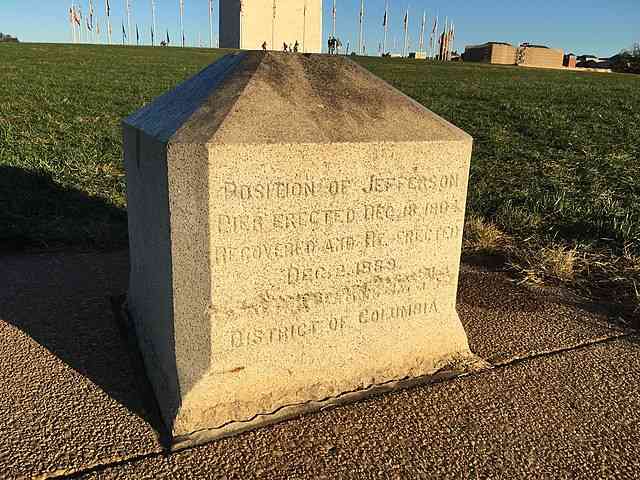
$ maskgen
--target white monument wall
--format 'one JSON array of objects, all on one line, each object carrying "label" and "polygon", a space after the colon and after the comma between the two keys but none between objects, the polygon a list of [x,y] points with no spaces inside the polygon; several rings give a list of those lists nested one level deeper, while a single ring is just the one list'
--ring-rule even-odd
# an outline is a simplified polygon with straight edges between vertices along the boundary
[{"label": "white monument wall", "polygon": [[300,52],[320,53],[323,45],[322,34],[322,0],[242,0],[242,12],[240,12],[240,0],[220,0],[220,48],[239,48],[249,50],[261,49],[263,42],[267,42],[267,48],[271,50],[282,50],[284,42],[293,46],[298,40]]}]

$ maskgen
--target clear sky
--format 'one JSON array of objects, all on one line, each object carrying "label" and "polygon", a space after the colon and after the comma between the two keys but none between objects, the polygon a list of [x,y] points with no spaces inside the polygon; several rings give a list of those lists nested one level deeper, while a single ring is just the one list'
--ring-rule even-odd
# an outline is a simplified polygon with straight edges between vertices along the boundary
[{"label": "clear sky", "polygon": [[[393,48],[395,38],[398,51],[402,44],[402,22],[405,8],[410,7],[410,40],[415,49],[423,10],[427,10],[430,25],[436,12],[442,26],[445,15],[456,23],[456,49],[463,50],[464,45],[482,43],[486,41],[527,42],[546,45],[572,52],[609,56],[640,40],[640,0],[438,0],[390,0],[390,11],[389,49]],[[18,36],[23,42],[69,42],[72,38],[67,16],[71,0],[0,0],[0,31]],[[208,44],[208,0],[185,0],[185,26],[188,45],[196,45],[200,34],[201,41]],[[345,46],[348,41],[352,47],[357,43],[359,0],[337,0],[337,35]],[[365,42],[369,54],[376,54],[382,38],[382,25],[385,0],[365,0]],[[156,0],[158,28],[164,38],[167,28],[173,44],[177,44],[179,28],[178,0]],[[143,42],[150,43],[149,31],[151,12],[151,0],[130,0],[133,6],[133,24],[138,23]],[[125,0],[110,0],[114,41],[121,41],[121,26]],[[324,37],[330,33],[332,0],[324,0]],[[94,0],[95,9],[103,22],[105,0]],[[214,0],[214,34],[217,38],[218,0]],[[76,0],[82,7],[83,13],[88,12],[88,0]]]}]

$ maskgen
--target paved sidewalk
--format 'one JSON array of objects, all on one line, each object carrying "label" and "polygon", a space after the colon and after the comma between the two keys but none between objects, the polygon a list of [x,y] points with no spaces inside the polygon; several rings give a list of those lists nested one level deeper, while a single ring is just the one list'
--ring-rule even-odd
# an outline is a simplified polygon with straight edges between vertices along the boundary
[{"label": "paved sidewalk", "polygon": [[472,478],[637,479],[640,471],[640,390],[638,386],[640,346],[626,339],[536,359],[475,376],[393,394],[299,419],[261,431],[165,457],[157,456],[81,476],[85,479],[227,478],[231,479],[268,478],[294,479],[298,478],[353,479],[376,478],[410,479],[425,478]]},{"label": "paved sidewalk", "polygon": [[62,253],[0,257],[0,470],[0,478],[42,478],[69,475],[80,478],[461,478],[507,477],[536,478],[635,478],[640,470],[640,343],[636,337],[613,327],[604,314],[583,309],[512,284],[504,275],[465,266],[462,272],[458,307],[474,352],[497,366],[493,370],[448,382],[416,388],[333,409],[171,455],[164,455],[155,430],[159,422],[153,413],[153,400],[141,392],[133,361],[112,314],[109,297],[126,292],[127,252],[100,254]]}]

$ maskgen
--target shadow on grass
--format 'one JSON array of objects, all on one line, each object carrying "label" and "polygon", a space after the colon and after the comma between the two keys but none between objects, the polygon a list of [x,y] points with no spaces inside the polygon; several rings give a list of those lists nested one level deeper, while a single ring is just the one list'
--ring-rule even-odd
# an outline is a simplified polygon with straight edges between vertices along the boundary
[{"label": "shadow on grass", "polygon": [[127,218],[125,209],[119,208],[100,198],[92,197],[81,191],[65,187],[55,182],[49,175],[11,166],[0,166],[0,246],[0,251],[20,251],[36,249],[55,249],[65,247],[101,249],[107,250],[127,247]]},{"label": "shadow on grass", "polygon": [[[129,262],[126,247],[126,212],[98,199],[89,197],[82,192],[58,186],[50,177],[31,173],[18,168],[0,166],[0,255],[0,318],[23,332],[75,371],[90,381],[118,403],[147,422],[154,430],[162,443],[167,445],[167,436],[132,333],[113,306],[122,302],[128,287]],[[63,396],[73,409],[91,408],[87,390],[81,388]],[[113,251],[83,252],[71,247],[94,247],[102,242]],[[65,252],[38,251],[25,254],[20,251],[65,246]],[[126,422],[127,415],[111,409],[109,415]],[[80,235],[90,236],[88,242],[77,241]],[[43,381],[48,382],[47,372],[43,372]],[[83,411],[85,417],[92,413]]]}]

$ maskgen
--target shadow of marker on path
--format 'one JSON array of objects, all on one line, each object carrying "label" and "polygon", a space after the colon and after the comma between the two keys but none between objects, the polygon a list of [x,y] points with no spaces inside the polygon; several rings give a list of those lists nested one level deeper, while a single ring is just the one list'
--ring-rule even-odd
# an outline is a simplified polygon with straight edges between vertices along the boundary
[{"label": "shadow of marker on path", "polygon": [[[14,326],[103,391],[112,399],[149,424],[164,444],[166,434],[152,392],[149,387],[139,353],[126,324],[121,322],[114,308],[114,299],[123,299],[127,292],[129,269],[127,246],[127,223],[126,212],[100,199],[91,197],[82,192],[60,186],[47,175],[32,173],[19,168],[0,166],[0,288],[0,320]],[[91,409],[103,407],[126,422],[126,415],[104,405],[96,405],[93,390],[78,389],[66,400],[79,417],[105,414]],[[51,361],[44,355],[34,361],[45,363],[40,382],[51,382],[51,391],[56,392],[56,381],[67,382],[74,374],[70,371],[61,379],[49,377],[45,364]],[[41,251],[42,247],[67,248],[61,252]],[[108,251],[95,251],[95,247],[103,244]],[[17,399],[38,404],[41,399]],[[56,396],[51,402],[61,402]],[[17,377],[16,382],[27,381]],[[19,252],[35,250],[27,254]],[[94,251],[85,251],[93,246]]]},{"label": "shadow of marker on path", "polygon": [[32,249],[50,249],[63,247],[111,249],[127,248],[127,217],[125,208],[119,208],[101,198],[89,196],[84,192],[63,186],[54,181],[49,173],[36,172],[12,166],[0,165],[0,246],[0,251],[22,251]]},{"label": "shadow of marker on path", "polygon": [[[149,386],[134,338],[114,308],[126,294],[128,278],[128,251],[103,253],[57,253],[0,255],[0,320],[14,326],[71,368],[60,375],[50,376],[47,365],[51,360],[44,353],[32,361],[46,365],[37,381],[49,385],[46,391],[55,394],[48,402],[53,410],[61,407],[53,404],[62,402],[56,391],[65,391],[64,399],[81,419],[108,415],[120,422],[129,422],[127,413],[101,400],[97,405],[95,387],[81,387],[83,380],[70,394],[66,387],[76,383],[72,370],[83,376],[123,407],[146,422],[147,427],[138,423],[137,430],[149,431],[149,425],[160,441],[166,446],[166,430],[160,418],[154,396]],[[43,403],[41,398],[15,399],[35,404]],[[17,376],[15,380],[17,384],[28,380]]]}]

